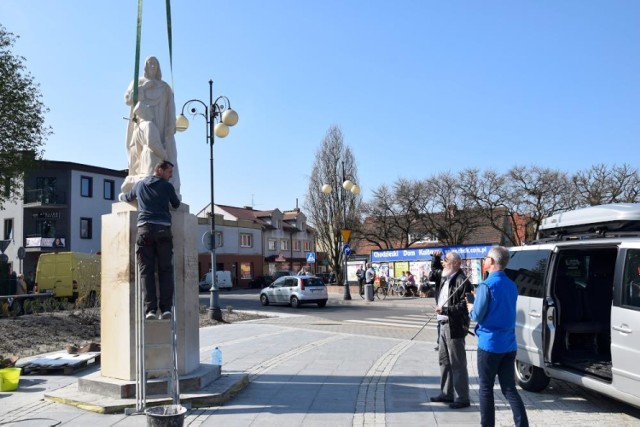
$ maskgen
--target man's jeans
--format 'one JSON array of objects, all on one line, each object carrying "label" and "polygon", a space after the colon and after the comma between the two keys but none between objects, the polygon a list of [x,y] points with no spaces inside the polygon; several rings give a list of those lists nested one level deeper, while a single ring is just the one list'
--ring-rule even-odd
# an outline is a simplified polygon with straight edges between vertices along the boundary
[{"label": "man's jeans", "polygon": [[137,259],[141,284],[145,291],[145,313],[155,313],[158,308],[158,300],[155,283],[155,277],[156,263],[158,268],[159,290],[159,308],[162,313],[171,311],[174,290],[173,265],[172,257],[173,253],[171,227],[162,225],[148,223],[138,227],[137,246]]},{"label": "man's jeans", "polygon": [[521,398],[516,388],[514,376],[514,365],[516,352],[502,353],[493,353],[478,349],[477,352],[477,366],[479,378],[479,395],[481,418],[481,426],[495,426],[495,410],[493,390],[496,374],[498,377],[502,393],[508,401],[512,411],[515,426],[525,427],[529,425],[525,407]]}]

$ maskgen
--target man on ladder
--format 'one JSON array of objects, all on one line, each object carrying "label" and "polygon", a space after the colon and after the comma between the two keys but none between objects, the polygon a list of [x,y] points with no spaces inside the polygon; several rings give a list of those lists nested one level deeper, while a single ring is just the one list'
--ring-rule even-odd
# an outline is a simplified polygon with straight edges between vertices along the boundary
[{"label": "man on ladder", "polygon": [[[145,290],[145,320],[155,319],[158,306],[160,311],[158,318],[171,320],[174,289],[174,277],[172,257],[173,253],[170,205],[176,210],[181,204],[173,186],[169,181],[172,176],[173,166],[171,162],[165,160],[156,164],[154,174],[137,182],[129,192],[120,194],[120,201],[131,202],[137,199],[139,211],[137,222],[137,261],[140,278]],[[156,263],[158,268],[158,283],[159,295],[156,294],[155,277],[155,271]]]}]

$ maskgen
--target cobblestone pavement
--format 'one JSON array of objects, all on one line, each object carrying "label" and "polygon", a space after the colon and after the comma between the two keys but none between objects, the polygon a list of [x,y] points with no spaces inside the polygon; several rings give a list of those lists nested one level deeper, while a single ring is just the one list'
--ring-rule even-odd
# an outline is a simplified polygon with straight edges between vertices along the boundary
[{"label": "cobblestone pavement", "polygon": [[[472,337],[467,341],[472,407],[454,411],[442,404],[430,404],[429,397],[439,393],[439,369],[434,345],[435,329],[431,324],[419,331],[414,328],[382,326],[329,321],[313,316],[288,316],[200,329],[200,359],[207,363],[212,348],[219,345],[223,352],[223,373],[246,372],[251,381],[245,389],[223,406],[190,410],[185,420],[185,425],[194,426],[360,426],[428,426],[479,425],[479,416],[475,342]],[[532,426],[640,426],[640,410],[572,385],[553,381],[543,393],[521,392]],[[101,415],[41,399],[45,391],[68,386],[75,379],[67,377],[29,377],[17,393],[0,393],[0,424],[7,425],[131,426],[146,425],[145,416]],[[513,425],[508,405],[496,386],[497,425],[506,426]]]}]

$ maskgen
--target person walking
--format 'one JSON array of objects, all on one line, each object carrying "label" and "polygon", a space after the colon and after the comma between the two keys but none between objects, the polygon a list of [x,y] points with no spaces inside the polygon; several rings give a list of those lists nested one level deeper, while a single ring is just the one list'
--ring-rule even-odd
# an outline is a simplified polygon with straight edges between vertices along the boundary
[{"label": "person walking", "polygon": [[[154,174],[138,181],[130,191],[119,195],[119,201],[131,202],[137,199],[139,211],[137,221],[137,260],[141,282],[145,290],[145,316],[147,320],[154,319],[159,305],[160,313],[159,318],[170,319],[173,300],[174,287],[173,266],[173,246],[172,242],[170,205],[176,210],[181,204],[173,186],[169,181],[172,176],[173,164],[167,160],[157,163]],[[159,296],[156,292],[155,277],[156,263],[158,272],[158,282]]]},{"label": "person walking", "polygon": [[359,290],[359,295],[363,297],[364,291],[365,275],[366,273],[364,269],[363,270],[363,265],[360,265],[357,271],[356,270],[356,275],[358,280]]},{"label": "person walking", "polygon": [[439,348],[439,362],[441,374],[441,380],[440,385],[441,393],[437,396],[429,398],[431,402],[440,402],[449,403],[449,407],[453,409],[470,407],[468,374],[465,345],[465,338],[468,332],[469,324],[469,315],[464,293],[471,292],[473,288],[466,275],[461,269],[462,260],[458,252],[448,252],[444,259],[444,268],[441,275],[441,281],[435,310],[440,327]]},{"label": "person walking", "polygon": [[477,322],[475,330],[478,339],[477,364],[479,379],[479,395],[481,419],[481,425],[486,427],[495,425],[495,408],[493,391],[495,378],[497,374],[502,393],[509,403],[513,416],[514,426],[525,427],[529,425],[525,406],[516,388],[514,373],[514,365],[517,349],[515,333],[517,286],[504,272],[510,258],[508,250],[500,245],[491,248],[483,262],[484,270],[489,272],[488,278],[476,288],[475,301],[470,301],[471,297],[467,296],[467,307],[473,320]]}]

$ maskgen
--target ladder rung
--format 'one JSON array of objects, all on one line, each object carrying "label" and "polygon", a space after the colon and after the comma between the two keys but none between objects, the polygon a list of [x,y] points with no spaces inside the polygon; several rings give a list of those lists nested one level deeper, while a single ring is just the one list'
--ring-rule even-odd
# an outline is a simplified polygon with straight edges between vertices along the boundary
[{"label": "ladder rung", "polygon": [[167,347],[172,348],[172,343],[148,343],[150,344],[145,343],[144,346],[145,350],[147,348],[162,348]]},{"label": "ladder rung", "polygon": [[168,367],[166,368],[153,368],[145,369],[145,372],[148,373],[154,373],[163,372],[167,372],[167,373],[173,369],[172,367]]}]

